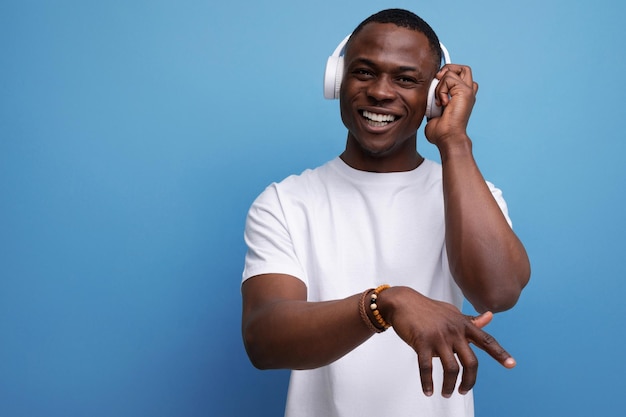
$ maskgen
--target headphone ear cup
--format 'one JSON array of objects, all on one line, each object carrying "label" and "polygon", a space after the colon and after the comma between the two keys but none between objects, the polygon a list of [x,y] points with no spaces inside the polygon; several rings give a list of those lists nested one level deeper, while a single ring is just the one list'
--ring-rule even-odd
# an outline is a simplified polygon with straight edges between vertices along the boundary
[{"label": "headphone ear cup", "polygon": [[342,56],[330,56],[327,61],[324,79],[324,97],[327,99],[339,99],[339,93],[343,75],[344,60]]},{"label": "headphone ear cup", "polygon": [[442,107],[436,104],[436,97],[435,92],[436,88],[440,81],[436,78],[434,78],[431,83],[429,89],[427,99],[427,103],[425,117],[429,119],[436,117],[440,117],[442,113]]}]

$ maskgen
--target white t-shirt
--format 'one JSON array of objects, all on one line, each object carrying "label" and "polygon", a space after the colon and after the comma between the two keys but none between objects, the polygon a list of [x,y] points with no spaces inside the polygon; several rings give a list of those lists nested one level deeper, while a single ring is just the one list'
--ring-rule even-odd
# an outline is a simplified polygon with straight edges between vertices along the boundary
[{"label": "white t-shirt", "polygon": [[[248,248],[242,280],[261,274],[272,273],[288,274],[300,279],[306,284],[309,302],[341,299],[385,283],[412,287],[426,296],[462,307],[463,295],[450,274],[444,241],[445,231],[441,165],[426,159],[416,170],[393,173],[372,173],[352,169],[338,157],[320,167],[270,185],[254,202],[248,214],[245,237]],[[361,417],[365,415],[393,417],[438,416],[473,416],[473,401],[471,392],[463,397],[456,393],[448,400],[439,395],[443,376],[440,362],[435,359],[433,374],[436,394],[430,397],[423,396],[416,353],[391,330],[374,336],[354,350],[332,364],[313,370],[292,371],[285,417]],[[491,184],[487,184],[508,220],[507,208],[500,191]]]}]

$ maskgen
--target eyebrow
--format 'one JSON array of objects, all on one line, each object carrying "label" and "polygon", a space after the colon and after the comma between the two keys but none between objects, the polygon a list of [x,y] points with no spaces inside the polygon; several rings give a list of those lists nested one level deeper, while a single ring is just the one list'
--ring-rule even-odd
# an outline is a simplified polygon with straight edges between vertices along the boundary
[{"label": "eyebrow", "polygon": [[[379,67],[374,62],[366,58],[356,58],[355,61],[356,62],[370,66],[375,68]],[[420,73],[420,72],[416,67],[408,66],[401,66],[396,69],[400,72],[415,72]]]}]

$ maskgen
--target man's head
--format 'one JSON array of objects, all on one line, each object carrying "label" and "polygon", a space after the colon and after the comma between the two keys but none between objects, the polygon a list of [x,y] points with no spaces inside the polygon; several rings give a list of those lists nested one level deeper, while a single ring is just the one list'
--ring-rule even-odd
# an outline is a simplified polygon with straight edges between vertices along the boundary
[{"label": "man's head", "polygon": [[414,168],[421,157],[416,150],[416,133],[425,115],[429,87],[440,66],[440,51],[438,40],[431,28],[421,19],[412,13],[401,10],[388,10],[373,15],[357,27],[346,46],[344,58],[344,74],[339,94],[341,117],[348,130],[348,139],[346,149],[341,158],[357,169],[382,171],[401,171]]}]

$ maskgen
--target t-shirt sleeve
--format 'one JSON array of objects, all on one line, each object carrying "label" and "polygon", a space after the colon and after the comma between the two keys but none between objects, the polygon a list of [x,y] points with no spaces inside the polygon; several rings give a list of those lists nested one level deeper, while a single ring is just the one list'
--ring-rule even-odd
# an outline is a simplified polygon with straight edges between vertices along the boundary
[{"label": "t-shirt sleeve", "polygon": [[505,217],[505,218],[511,228],[512,226],[512,222],[509,216],[508,212],[508,208],[505,200],[504,200],[502,191],[494,186],[491,182],[487,181],[486,182],[493,196],[500,208]]},{"label": "t-shirt sleeve", "polygon": [[244,235],[247,250],[242,280],[244,281],[256,275],[272,273],[277,273],[290,275],[302,280],[306,283],[305,274],[296,254],[283,208],[275,183],[264,190],[252,205],[248,212]]}]

